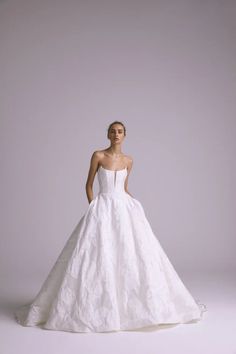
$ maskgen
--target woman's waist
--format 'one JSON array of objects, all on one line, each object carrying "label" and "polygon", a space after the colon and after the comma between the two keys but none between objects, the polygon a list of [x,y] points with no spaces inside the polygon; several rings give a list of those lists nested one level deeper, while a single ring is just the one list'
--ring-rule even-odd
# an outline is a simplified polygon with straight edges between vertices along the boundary
[{"label": "woman's waist", "polygon": [[127,194],[127,192],[123,189],[124,190],[119,190],[113,189],[115,190],[101,190],[97,193],[100,195],[109,195],[113,196],[111,195],[118,196],[126,196]]}]

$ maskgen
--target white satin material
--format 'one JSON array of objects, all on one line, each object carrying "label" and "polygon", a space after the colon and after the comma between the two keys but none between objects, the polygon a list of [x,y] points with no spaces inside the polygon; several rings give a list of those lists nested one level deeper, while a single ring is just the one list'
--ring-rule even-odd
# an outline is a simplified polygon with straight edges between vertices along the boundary
[{"label": "white satin material", "polygon": [[22,326],[39,326],[46,329],[76,332],[100,332],[136,329],[147,326],[163,324],[196,322],[201,319],[206,306],[193,298],[179,277],[153,232],[140,202],[124,191],[124,183],[127,173],[127,169],[115,171],[100,167],[97,173],[99,184],[99,193],[89,205],[85,213],[79,221],[54,264],[36,297],[32,302],[17,309],[14,316]]}]

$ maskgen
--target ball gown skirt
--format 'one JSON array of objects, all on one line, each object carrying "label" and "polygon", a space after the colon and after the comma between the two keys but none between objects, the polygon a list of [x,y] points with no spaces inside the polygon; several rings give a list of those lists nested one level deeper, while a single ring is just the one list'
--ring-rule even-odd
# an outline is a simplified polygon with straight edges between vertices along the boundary
[{"label": "ball gown skirt", "polygon": [[203,312],[207,311],[206,305],[194,299],[178,275],[153,232],[140,202],[125,192],[124,183],[127,173],[127,169],[117,170],[110,170],[100,166],[97,172],[97,176],[99,184],[99,192],[89,205],[85,213],[79,221],[71,234],[35,298],[31,303],[23,305],[15,310],[15,317],[18,323],[24,326],[38,326],[44,329],[59,330],[75,332],[105,332],[125,330],[133,330],[155,325],[178,324],[197,322],[202,319]]}]

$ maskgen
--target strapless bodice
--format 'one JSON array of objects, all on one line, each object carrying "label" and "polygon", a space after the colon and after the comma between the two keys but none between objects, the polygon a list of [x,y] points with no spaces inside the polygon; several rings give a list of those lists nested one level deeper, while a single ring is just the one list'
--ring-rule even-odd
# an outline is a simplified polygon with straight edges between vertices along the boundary
[{"label": "strapless bodice", "polygon": [[99,194],[104,193],[119,194],[117,195],[126,193],[124,187],[125,177],[126,179],[127,173],[127,168],[125,168],[121,170],[111,170],[103,168],[100,164],[100,166],[97,172],[98,176],[99,188]]}]

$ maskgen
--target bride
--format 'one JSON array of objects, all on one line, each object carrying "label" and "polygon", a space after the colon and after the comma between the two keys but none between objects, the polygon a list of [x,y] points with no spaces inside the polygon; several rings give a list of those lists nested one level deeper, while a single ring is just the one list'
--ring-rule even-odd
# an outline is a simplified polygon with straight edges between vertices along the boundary
[{"label": "bride", "polygon": [[[136,330],[153,326],[157,328],[166,325],[196,322],[202,319],[202,315],[207,306],[194,299],[178,275],[153,231],[141,203],[128,192],[128,177],[132,168],[133,161],[131,157],[122,153],[121,146],[126,136],[126,127],[121,121],[114,121],[108,128],[107,135],[110,141],[110,146],[103,150],[94,152],[91,158],[89,171],[86,183],[86,192],[89,204],[87,209],[78,222],[37,294],[30,304],[26,304],[16,310],[15,315],[17,322],[24,326],[39,326],[45,329],[78,332],[104,332],[128,330]],[[93,184],[96,174],[99,182],[99,192],[95,198],[93,194]]]}]

